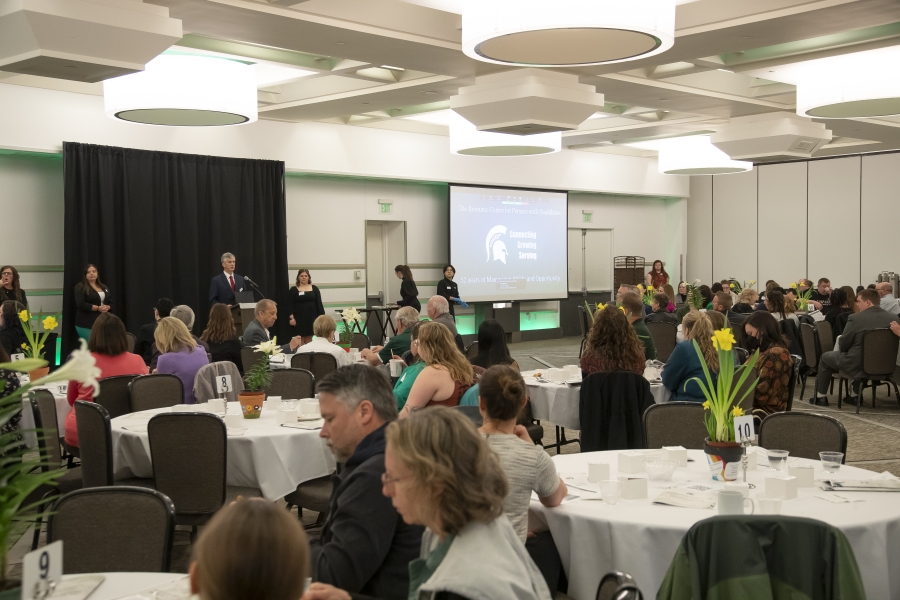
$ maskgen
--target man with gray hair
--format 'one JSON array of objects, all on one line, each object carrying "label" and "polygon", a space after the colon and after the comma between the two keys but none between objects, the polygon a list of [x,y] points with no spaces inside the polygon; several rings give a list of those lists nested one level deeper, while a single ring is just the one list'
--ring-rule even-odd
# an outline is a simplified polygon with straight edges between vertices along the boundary
[{"label": "man with gray hair", "polygon": [[449,312],[449,302],[444,296],[435,295],[428,300],[427,307],[427,314],[432,321],[440,323],[446,326],[450,331],[460,351],[464,350],[462,339],[459,335],[454,319]]},{"label": "man with gray hair", "polygon": [[221,256],[221,263],[223,268],[223,272],[213,277],[210,284],[209,301],[210,307],[219,302],[233,306],[236,302],[235,294],[239,292],[243,292],[246,284],[244,278],[240,275],[234,272],[236,263],[235,256],[228,251]]},{"label": "man with gray hair", "polygon": [[[171,309],[169,316],[176,318],[183,322],[188,329],[196,343],[204,348],[208,354],[210,351],[208,344],[193,333],[193,328],[195,321],[195,315],[193,310],[187,305],[177,305]],[[149,366],[150,373],[155,372],[157,365],[158,359],[161,354],[157,348],[155,341],[151,346],[151,360]]]},{"label": "man with gray hair", "polygon": [[390,384],[380,372],[367,366],[355,364],[340,368],[323,378],[317,386],[321,412],[324,423],[319,435],[326,441],[337,461],[344,464],[340,473],[332,476],[333,490],[329,504],[329,512],[319,541],[311,543],[313,580],[332,585],[350,593],[385,599],[406,599],[409,592],[409,563],[419,556],[423,527],[406,524],[382,492],[384,474],[385,430],[388,423],[398,418],[398,411]]},{"label": "man with gray hair", "polygon": [[[244,332],[243,339],[243,347],[253,347],[261,343],[269,341],[271,337],[268,330],[274,325],[277,319],[277,306],[275,302],[269,299],[265,299],[258,301],[255,307],[255,319],[249,323]],[[301,344],[301,337],[295,336],[286,344],[281,345],[281,348],[284,353],[293,353]]]},{"label": "man with gray hair", "polygon": [[397,313],[397,335],[390,339],[386,345],[373,347],[362,351],[361,356],[373,366],[377,366],[388,363],[394,355],[400,357],[410,349],[412,328],[419,320],[419,313],[414,307],[402,307]]},{"label": "man with gray hair", "polygon": [[876,284],[876,290],[881,298],[880,303],[881,308],[890,313],[895,314],[900,314],[900,304],[893,294],[893,288],[890,282],[880,282]]},{"label": "man with gray hair", "polygon": [[616,304],[619,305],[621,304],[622,298],[625,294],[630,293],[637,293],[640,297],[641,292],[637,286],[630,284],[621,284],[617,291],[616,300]]}]

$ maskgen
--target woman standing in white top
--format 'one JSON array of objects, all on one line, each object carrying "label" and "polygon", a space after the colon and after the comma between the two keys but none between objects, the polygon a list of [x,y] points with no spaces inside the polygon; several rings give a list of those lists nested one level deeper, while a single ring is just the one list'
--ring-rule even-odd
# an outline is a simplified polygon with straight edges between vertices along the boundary
[{"label": "woman standing in white top", "polygon": [[75,325],[78,336],[88,341],[94,323],[99,315],[112,310],[112,295],[108,287],[99,280],[99,272],[96,266],[89,263],[84,269],[83,280],[76,285],[74,299],[76,307]]}]

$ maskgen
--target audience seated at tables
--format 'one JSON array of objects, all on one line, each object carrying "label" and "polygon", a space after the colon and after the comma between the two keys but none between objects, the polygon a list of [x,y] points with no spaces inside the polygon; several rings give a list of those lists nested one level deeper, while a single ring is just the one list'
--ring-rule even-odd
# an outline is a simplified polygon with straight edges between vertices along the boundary
[{"label": "audience seated at tables", "polygon": [[506,335],[501,324],[497,320],[487,319],[480,324],[478,330],[478,354],[470,360],[471,364],[482,369],[487,369],[495,365],[506,365],[512,367],[515,371],[519,371],[519,365],[510,355],[506,340]]},{"label": "audience seated at tables", "polygon": [[798,284],[797,291],[798,289],[798,294],[802,294],[808,290],[812,289],[812,284],[811,280],[804,278],[800,278],[798,280]]},{"label": "audience seated at tables", "polygon": [[160,320],[154,334],[156,346],[162,354],[158,358],[156,372],[162,374],[174,374],[182,380],[184,387],[184,404],[196,404],[193,390],[193,386],[197,371],[209,363],[206,350],[196,342],[183,322],[171,316]]},{"label": "audience seated at tables", "polygon": [[[828,310],[824,315],[826,321],[831,325],[834,338],[840,335],[843,327],[843,323],[837,323],[841,314],[853,314],[854,311],[850,307],[846,291],[842,287],[832,290],[830,298],[830,306]],[[833,348],[823,348],[822,352],[832,350]],[[853,302],[855,306],[855,293]]]},{"label": "audience seated at tables", "polygon": [[463,354],[458,350],[449,330],[440,323],[426,322],[421,325],[417,342],[419,354],[426,365],[413,384],[406,403],[400,414],[401,419],[408,417],[413,412],[431,406],[457,406],[463,394],[472,386],[474,379],[473,368]]},{"label": "audience seated at tables", "polygon": [[617,290],[616,300],[616,304],[619,305],[621,304],[622,298],[626,293],[633,293],[639,296],[641,295],[640,289],[635,285],[625,284],[621,284]]},{"label": "audience seated at tables", "polygon": [[142,326],[137,336],[133,353],[142,357],[146,364],[150,364],[152,357],[152,347],[154,343],[153,335],[159,320],[164,317],[169,316],[175,305],[173,301],[167,298],[159,298],[153,310],[154,316],[154,321]]},{"label": "audience seated at tables", "polygon": [[723,291],[716,294],[713,300],[713,311],[721,314],[724,316],[730,327],[738,327],[742,324],[746,317],[733,311],[732,308],[732,297],[730,293]]},{"label": "audience seated at tables", "polygon": [[348,352],[339,346],[332,342],[336,329],[336,322],[330,315],[319,315],[313,323],[313,331],[315,338],[310,342],[297,349],[296,354],[318,352],[330,354],[335,357],[338,367],[349,365],[352,361]]},{"label": "audience seated at tables", "polygon": [[774,288],[766,294],[765,300],[766,310],[778,321],[785,320],[791,318],[799,327],[799,320],[796,314],[789,312],[786,306],[786,300],[781,290]]},{"label": "audience seated at tables", "polygon": [[[277,306],[274,301],[267,299],[258,301],[255,307],[255,318],[249,323],[245,329],[243,337],[243,343],[244,347],[254,347],[260,344],[271,340],[271,336],[268,330],[274,325],[277,319]],[[301,336],[295,336],[286,344],[281,344],[281,350],[285,353],[292,353],[301,345],[302,341]]]},{"label": "audience seated at tables", "polygon": [[644,348],[635,331],[629,324],[626,315],[616,307],[610,304],[595,314],[594,320],[585,345],[580,362],[581,369],[584,376],[597,372],[628,371],[643,375],[646,363]]},{"label": "audience seated at tables", "polygon": [[732,307],[732,311],[739,314],[748,314],[753,312],[759,299],[759,294],[754,288],[744,288],[738,296],[738,302]]},{"label": "audience seated at tables", "polygon": [[652,312],[644,318],[645,323],[658,322],[677,324],[677,318],[673,313],[668,310],[669,304],[669,297],[664,293],[655,293],[650,306]]},{"label": "audience seated at tables", "polygon": [[859,312],[858,308],[856,304],[856,297],[859,291],[863,289],[861,285],[859,290],[855,290],[850,286],[841,286],[840,289],[843,290],[846,296],[847,306],[854,313]]},{"label": "audience seated at tables", "polygon": [[[109,312],[98,315],[94,323],[88,344],[88,348],[96,361],[96,366],[101,370],[101,379],[119,375],[141,375],[149,372],[141,357],[126,351],[128,342],[125,326],[119,317]],[[93,387],[83,385],[76,381],[69,381],[67,391],[67,399],[70,406],[74,406],[76,400],[93,401]],[[71,410],[66,416],[64,438],[67,445],[74,447],[79,447],[75,410]]]},{"label": "audience seated at tables", "polygon": [[419,311],[412,306],[404,306],[398,310],[396,319],[397,327],[397,334],[388,340],[388,343],[382,346],[375,346],[361,351],[361,357],[374,366],[388,363],[394,356],[401,357],[410,350],[410,330],[419,320]]},{"label": "audience seated at tables", "polygon": [[671,284],[666,284],[663,288],[668,300],[666,307],[667,312],[672,313],[676,310],[676,297],[674,289]]},{"label": "audience seated at tables", "polygon": [[[207,343],[192,333],[195,320],[195,316],[193,311],[188,305],[177,305],[170,310],[170,316],[179,320],[185,325],[190,335],[198,345],[202,346],[205,352],[209,353],[210,349]],[[158,359],[161,353],[155,343],[151,347],[151,360],[149,366],[151,373],[156,371],[157,367]]]},{"label": "audience seated at tables", "polygon": [[410,329],[411,339],[410,350],[405,356],[409,359],[407,367],[403,370],[394,387],[393,391],[398,410],[402,410],[405,405],[412,387],[418,376],[426,365],[419,353],[419,348],[417,343],[420,326],[425,322],[419,321]]},{"label": "audience seated at tables", "polygon": [[436,294],[429,299],[426,308],[428,316],[432,321],[438,322],[444,324],[450,331],[460,350],[463,350],[461,338],[459,336],[456,324],[454,318],[450,313],[450,308],[448,300],[444,297]]},{"label": "audience seated at tables", "polygon": [[0,306],[0,344],[10,356],[23,352],[22,345],[27,343],[27,339],[19,314],[22,310],[26,310],[25,306],[14,300],[6,300]]},{"label": "audience seated at tables", "polygon": [[324,377],[317,387],[324,424],[320,432],[337,460],[344,467],[333,477],[334,487],[330,501],[330,508],[320,539],[312,545],[313,580],[348,591],[387,600],[407,598],[410,582],[408,564],[418,556],[423,531],[419,523],[403,520],[388,498],[381,493],[385,471],[385,431],[387,424],[397,419],[397,407],[388,381],[380,372],[368,366],[354,364],[337,370]]},{"label": "audience seated at tables", "polygon": [[676,295],[673,301],[678,305],[685,304],[687,301],[687,282],[680,282],[678,286],[678,290]]},{"label": "audience seated at tables", "polygon": [[197,595],[200,600],[246,600],[252,598],[270,600],[298,600],[303,594],[309,572],[310,550],[306,535],[300,523],[287,512],[275,504],[256,499],[245,500],[234,502],[222,508],[203,529],[193,549],[189,573],[191,593]]},{"label": "audience seated at tables", "polygon": [[699,287],[699,290],[702,298],[703,306],[708,310],[712,310],[712,303],[713,293],[712,289],[708,286],[704,284]]},{"label": "audience seated at tables", "polygon": [[789,342],[781,332],[779,324],[769,313],[757,312],[748,317],[747,321],[743,324],[744,332],[743,345],[751,354],[758,350],[760,354],[755,367],[759,377],[753,399],[753,410],[769,414],[786,411],[787,405],[790,379],[793,368],[793,360],[788,350]]},{"label": "audience seated at tables", "polygon": [[517,419],[528,400],[525,384],[519,372],[503,365],[495,365],[485,371],[479,385],[479,409],[483,419],[483,425],[479,430],[498,457],[508,480],[509,490],[504,503],[504,510],[519,538],[525,544],[528,531],[528,510],[533,490],[542,504],[549,507],[558,506],[567,494],[566,485],[561,479],[549,454],[541,447],[534,444],[524,426],[517,424]]},{"label": "audience seated at tables", "polygon": [[824,314],[830,307],[830,297],[831,291],[830,280],[827,278],[819,278],[816,289],[811,292],[809,299],[810,303],[818,310],[822,311]]},{"label": "audience seated at tables", "polygon": [[644,355],[646,360],[651,360],[656,358],[656,349],[651,335],[644,321],[643,302],[639,294],[628,293],[622,296],[621,306],[625,309],[627,317],[639,339],[644,347]]},{"label": "audience seated at tables", "polygon": [[216,303],[211,307],[207,326],[200,337],[200,341],[206,343],[213,362],[233,362],[239,371],[243,376],[243,363],[241,355],[241,343],[236,334],[236,327],[229,306],[221,303]]},{"label": "audience seated at tables", "polygon": [[693,345],[693,341],[696,340],[705,359],[714,385],[717,380],[719,368],[718,354],[711,341],[715,330],[708,314],[692,311],[683,318],[682,329],[685,340],[677,344],[661,373],[662,382],[665,387],[672,392],[672,400],[703,402],[705,398],[697,382],[690,379],[696,377],[705,382],[705,378],[701,362]]},{"label": "audience seated at tables", "polygon": [[884,310],[893,314],[900,314],[900,303],[898,303],[898,299],[893,295],[893,288],[890,282],[880,282],[876,284],[876,290],[879,294],[881,298],[880,305]]},{"label": "audience seated at tables", "polygon": [[[848,375],[852,380],[863,376],[862,349],[864,333],[871,330],[892,327],[894,322],[898,322],[898,316],[886,311],[880,306],[881,298],[877,291],[872,289],[864,289],[857,296],[857,303],[861,312],[849,315],[846,325],[838,341],[839,351],[824,351],[820,358],[816,382],[816,393],[809,401],[817,405],[828,406],[827,394],[833,374],[840,372]],[[852,395],[843,401],[855,406],[858,401],[858,383],[854,381]]]}]

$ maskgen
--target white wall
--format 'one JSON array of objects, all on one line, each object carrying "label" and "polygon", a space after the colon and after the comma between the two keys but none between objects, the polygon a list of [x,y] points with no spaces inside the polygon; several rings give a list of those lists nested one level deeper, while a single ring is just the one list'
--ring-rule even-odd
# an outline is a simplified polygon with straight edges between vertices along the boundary
[{"label": "white wall", "polygon": [[866,285],[875,281],[877,274],[884,270],[900,272],[900,246],[896,242],[896,225],[900,220],[900,153],[876,154],[757,166],[750,174],[692,177],[687,221],[689,277],[709,281],[729,277],[762,281],[773,279],[785,286],[802,277],[814,280],[827,276],[834,285]]}]

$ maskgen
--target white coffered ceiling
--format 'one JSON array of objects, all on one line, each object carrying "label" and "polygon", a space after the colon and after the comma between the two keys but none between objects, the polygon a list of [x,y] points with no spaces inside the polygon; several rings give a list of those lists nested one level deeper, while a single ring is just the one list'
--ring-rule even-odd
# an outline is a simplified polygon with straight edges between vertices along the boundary
[{"label": "white coffered ceiling", "polygon": [[[510,69],[473,60],[462,54],[458,0],[143,0],[169,9],[169,17],[181,20],[185,37],[169,51],[216,53],[258,64],[260,119],[294,122],[313,120],[447,136],[446,114],[450,99],[460,87],[474,85],[475,77]],[[632,62],[559,70],[574,75],[604,95],[606,105],[576,130],[563,133],[563,146],[576,150],[653,155],[652,146],[632,143],[695,133],[711,133],[734,117],[795,110],[795,90],[791,72],[801,61],[900,44],[900,2],[893,0],[694,0],[678,3],[675,47],[658,56]],[[835,137],[814,156],[900,149],[900,118],[825,120]],[[1,83],[52,88],[90,94],[102,94],[102,85],[0,72]]]}]

